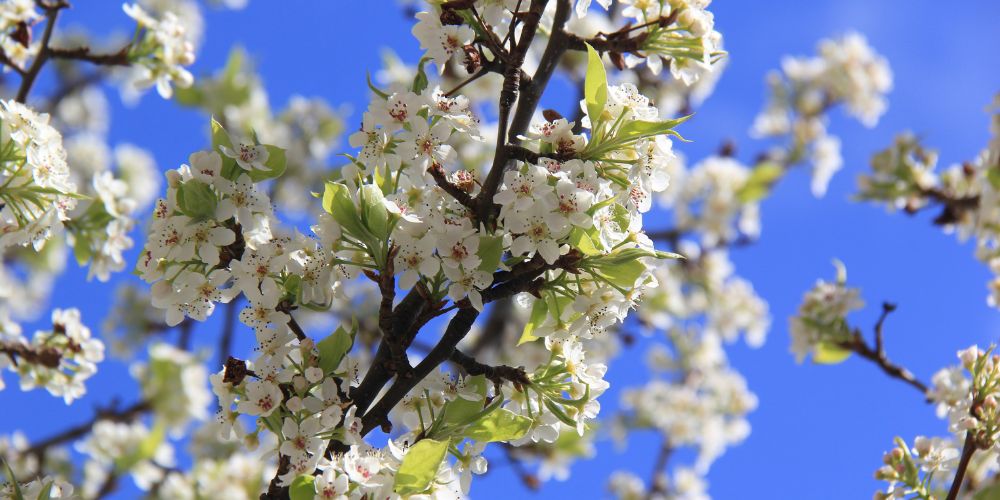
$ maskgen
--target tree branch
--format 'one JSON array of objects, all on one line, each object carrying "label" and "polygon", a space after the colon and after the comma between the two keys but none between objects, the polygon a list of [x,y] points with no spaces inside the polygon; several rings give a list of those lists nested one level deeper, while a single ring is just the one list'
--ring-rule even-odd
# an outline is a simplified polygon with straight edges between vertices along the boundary
[{"label": "tree branch", "polygon": [[434,161],[427,170],[434,179],[437,185],[462,205],[471,210],[475,210],[476,205],[474,199],[464,190],[457,185],[448,180],[447,176],[442,166]]},{"label": "tree branch", "polygon": [[[542,89],[547,83],[548,77],[544,74],[542,65],[532,78],[531,85],[525,88],[508,134],[508,123],[512,106],[517,101],[520,88],[520,76],[525,57],[533,39],[546,4],[548,0],[532,0],[528,12],[522,16],[524,23],[521,30],[521,35],[516,47],[505,61],[504,80],[499,100],[499,112],[497,144],[493,162],[482,189],[476,200],[477,209],[475,213],[479,222],[488,222],[492,219],[493,207],[493,197],[499,187],[508,160],[505,147],[510,138],[523,134],[530,119],[530,113],[526,120],[518,117],[525,99],[532,100],[530,90],[540,84]],[[562,24],[554,23],[553,32],[562,31]],[[532,111],[537,103],[537,98],[533,98]],[[561,6],[570,0],[558,0]],[[520,126],[520,121],[525,121],[524,125]]]},{"label": "tree branch", "polygon": [[961,490],[969,463],[977,448],[972,432],[967,432],[956,473],[948,493],[946,500],[956,500]]},{"label": "tree branch", "polygon": [[21,359],[29,363],[44,366],[48,368],[56,368],[59,366],[62,356],[58,350],[50,347],[42,347],[36,349],[24,344],[13,342],[0,342],[0,354],[4,354],[8,355],[15,366],[19,365],[17,360]]},{"label": "tree branch", "polygon": [[449,359],[460,366],[467,374],[472,376],[483,375],[495,384],[500,385],[505,381],[513,382],[516,385],[525,386],[531,383],[523,367],[513,367],[505,365],[492,366],[481,363],[472,357],[455,348]]},{"label": "tree branch", "polygon": [[882,334],[883,325],[886,318],[897,307],[893,304],[886,302],[883,306],[883,311],[875,327],[875,348],[867,344],[858,330],[854,331],[851,339],[837,344],[842,348],[852,351],[860,356],[873,362],[885,373],[891,377],[898,379],[912,386],[926,396],[929,388],[914,376],[910,371],[890,361],[887,356],[883,347]]},{"label": "tree branch", "polygon": [[59,0],[53,4],[46,4],[41,1],[35,1],[39,6],[45,10],[45,15],[47,19],[45,29],[40,44],[39,50],[31,66],[23,73],[23,77],[15,99],[21,103],[25,103],[32,87],[37,77],[50,55],[51,49],[49,46],[54,30],[59,13],[63,9],[70,6],[65,0]]},{"label": "tree branch", "polygon": [[102,66],[127,66],[132,63],[129,61],[128,54],[132,44],[123,47],[114,53],[100,54],[91,53],[90,48],[86,46],[68,49],[64,48],[48,48],[49,57],[56,59],[83,61]]},{"label": "tree branch", "polygon": [[673,448],[669,441],[665,436],[662,443],[655,462],[650,480],[648,493],[646,499],[652,499],[656,493],[665,493],[665,483],[660,479],[665,471],[670,458],[673,452]]}]

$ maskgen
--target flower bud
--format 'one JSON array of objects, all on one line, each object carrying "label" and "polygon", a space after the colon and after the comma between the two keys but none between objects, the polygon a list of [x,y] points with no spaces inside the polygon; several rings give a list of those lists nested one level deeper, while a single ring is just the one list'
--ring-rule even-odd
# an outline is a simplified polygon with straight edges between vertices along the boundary
[{"label": "flower bud", "polygon": [[966,349],[958,352],[958,356],[964,368],[971,370],[979,356],[979,350],[977,346],[973,345]]}]

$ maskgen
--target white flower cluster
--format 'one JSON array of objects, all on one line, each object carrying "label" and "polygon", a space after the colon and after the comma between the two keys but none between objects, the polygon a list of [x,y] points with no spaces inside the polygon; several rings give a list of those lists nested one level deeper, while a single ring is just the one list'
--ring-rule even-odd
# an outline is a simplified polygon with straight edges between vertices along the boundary
[{"label": "white flower cluster", "polygon": [[88,457],[83,469],[82,496],[93,499],[111,474],[127,471],[140,489],[147,490],[164,478],[166,471],[175,466],[175,455],[173,446],[164,439],[164,429],[160,427],[150,428],[138,421],[130,423],[101,420],[94,424],[91,434],[87,439],[78,443],[75,449]]},{"label": "white flower cluster", "polygon": [[786,58],[782,65],[782,73],[773,72],[767,77],[771,92],[767,106],[758,116],[753,126],[753,134],[766,137],[791,135],[792,146],[778,158],[788,165],[808,159],[813,165],[812,192],[818,197],[824,195],[828,184],[834,173],[842,167],[839,138],[826,133],[826,112],[835,105],[844,104],[848,112],[869,127],[873,127],[887,107],[885,95],[892,87],[892,75],[887,62],[870,47],[864,37],[853,32],[841,38],[824,40],[819,43],[817,58]]},{"label": "white flower cluster", "polygon": [[677,229],[681,231],[694,232],[701,235],[702,244],[710,247],[721,244],[732,243],[742,238],[756,239],[760,232],[759,206],[757,201],[747,196],[747,187],[752,178],[752,170],[733,158],[727,157],[711,156],[694,165],[690,170],[685,170],[683,162],[678,161],[671,173],[676,185],[661,198],[665,205],[673,208]]},{"label": "white flower cluster", "polygon": [[984,350],[974,345],[957,353],[960,364],[937,371],[932,380],[933,385],[927,394],[929,400],[937,404],[938,417],[948,418],[951,435],[945,438],[917,437],[911,450],[901,438],[896,438],[896,447],[883,456],[884,465],[876,473],[876,478],[889,483],[887,490],[875,493],[878,499],[905,498],[913,492],[920,498],[929,498],[952,483],[962,447],[973,454],[965,480],[967,485],[966,494],[973,496],[985,495],[993,484],[985,479],[1000,470],[1000,410],[998,384],[1000,380],[1000,356],[994,353],[994,346]]},{"label": "white flower cluster", "polygon": [[[42,17],[36,9],[36,2],[32,0],[10,0],[0,3],[0,49],[7,60],[18,68],[24,69],[28,60],[34,56],[38,49],[38,44],[30,44],[30,36],[24,36],[30,32],[30,27]],[[12,70],[5,64],[2,72],[8,72]]]},{"label": "white flower cluster", "polygon": [[[84,381],[98,371],[96,364],[104,360],[104,345],[100,340],[91,337],[91,331],[81,323],[79,309],[55,309],[52,313],[52,330],[37,331],[30,342],[20,335],[12,335],[0,332],[0,369],[6,368],[19,374],[21,390],[29,390],[42,386],[54,396],[62,397],[67,404],[83,395],[85,391]],[[5,386],[0,379],[0,390]]]},{"label": "white flower cluster", "polygon": [[940,204],[942,209],[934,223],[955,234],[962,242],[971,237],[976,239],[976,257],[989,266],[994,277],[988,285],[990,292],[988,303],[993,307],[1000,307],[1000,230],[1000,178],[997,174],[1000,169],[1000,93],[991,106],[990,141],[974,160],[950,166],[938,175],[933,172],[938,153],[924,148],[915,137],[909,134],[900,135],[892,146],[874,156],[872,160],[873,173],[859,178],[859,195],[862,199],[885,202],[891,207],[903,208],[910,213],[934,204]]},{"label": "white flower cluster", "polygon": [[[644,37],[637,50],[623,57],[626,68],[635,68],[644,62],[653,75],[659,75],[664,65],[668,66],[673,77],[688,87],[715,72],[715,66],[726,53],[723,49],[722,35],[714,29],[714,15],[707,10],[710,0],[628,0],[621,3],[621,16],[636,25],[648,24],[647,30],[641,31]],[[579,12],[581,2],[576,5]],[[673,20],[668,24],[662,20]]]},{"label": "white flower cluster", "polygon": [[[265,484],[265,467],[261,460],[251,454],[244,452],[217,459],[205,458],[197,460],[192,467],[190,472],[183,474],[170,471],[155,493],[155,498],[166,499],[222,498],[237,500],[248,500],[257,499]],[[325,498],[337,499],[336,495]]]},{"label": "white flower cluster", "polygon": [[76,185],[72,182],[60,133],[49,124],[49,114],[39,114],[23,104],[10,100],[1,103],[0,116],[3,130],[0,136],[0,201],[0,249],[16,245],[31,245],[37,250],[41,249],[54,230],[61,228],[62,221],[67,220],[70,212],[76,205]]},{"label": "white flower cluster", "polygon": [[173,95],[173,83],[183,88],[191,85],[193,81],[191,73],[185,68],[194,62],[194,46],[188,38],[186,25],[172,12],[165,12],[158,18],[153,16],[137,4],[123,4],[124,12],[138,23],[136,37],[129,49],[129,58],[139,71],[133,77],[134,85],[139,88],[147,88],[155,85],[159,94],[167,100]]},{"label": "white flower cluster", "polygon": [[172,434],[181,435],[190,422],[207,419],[207,408],[212,402],[212,396],[205,383],[208,378],[208,373],[202,361],[188,352],[176,348],[168,344],[158,343],[149,348],[149,360],[145,363],[134,364],[131,368],[131,375],[140,382],[143,399],[153,406],[159,422],[166,426]]},{"label": "white flower cluster", "polygon": [[903,209],[913,213],[929,204],[928,194],[939,185],[940,179],[934,171],[938,156],[937,152],[923,148],[917,137],[911,133],[907,132],[896,136],[893,145],[875,154],[871,159],[872,174],[861,174],[858,179],[858,196],[862,199],[886,203],[889,210]]},{"label": "white flower cluster", "polygon": [[805,294],[796,315],[790,318],[791,350],[798,362],[802,362],[810,352],[815,362],[829,362],[826,356],[835,356],[842,350],[837,344],[849,341],[852,333],[846,321],[846,316],[851,312],[862,308],[864,304],[860,296],[860,290],[846,286],[846,269],[842,263],[834,261],[837,271],[837,277],[834,283],[818,280],[815,286]]},{"label": "white flower cluster", "polygon": [[142,277],[153,285],[153,305],[166,311],[166,324],[175,326],[186,316],[203,322],[212,312],[217,302],[226,303],[242,293],[250,304],[239,317],[262,336],[287,334],[288,315],[278,310],[280,302],[325,305],[331,301],[336,278],[332,253],[326,251],[320,242],[298,234],[293,237],[274,237],[271,230],[273,212],[267,193],[258,188],[258,183],[277,176],[284,170],[284,151],[279,148],[231,139],[220,127],[216,135],[223,138],[217,148],[226,154],[225,158],[214,150],[191,154],[190,163],[168,173],[167,197],[157,201],[149,239],[137,267]]},{"label": "white flower cluster", "polygon": [[875,474],[876,479],[889,482],[888,487],[883,491],[875,492],[874,499],[881,500],[912,498],[922,498],[929,499],[938,498],[935,493],[947,487],[953,474],[953,470],[959,456],[959,451],[954,440],[917,436],[911,449],[903,439],[897,437],[895,441],[896,445],[893,449],[883,455],[883,466],[878,469]]},{"label": "white flower cluster", "polygon": [[730,368],[718,336],[704,336],[692,331],[676,330],[668,334],[678,354],[671,354],[659,344],[651,350],[648,361],[652,370],[675,375],[670,379],[654,379],[639,389],[629,389],[623,392],[622,405],[626,412],[620,425],[635,428],[652,428],[657,430],[672,447],[695,446],[699,451],[694,467],[698,474],[705,475],[710,465],[730,446],[741,443],[749,434],[750,428],[745,416],[757,407],[757,397],[747,389],[745,378]]}]

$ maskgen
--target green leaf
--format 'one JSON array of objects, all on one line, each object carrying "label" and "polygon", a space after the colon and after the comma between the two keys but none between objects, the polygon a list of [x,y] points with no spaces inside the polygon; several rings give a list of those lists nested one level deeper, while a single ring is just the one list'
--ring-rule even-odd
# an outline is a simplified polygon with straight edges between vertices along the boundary
[{"label": "green leaf", "polygon": [[564,409],[558,404],[547,398],[543,401],[546,408],[554,414],[560,421],[569,426],[575,428],[577,423],[565,413]]},{"label": "green leaf", "polygon": [[622,259],[616,259],[612,262],[597,264],[603,276],[614,285],[624,288],[629,288],[633,287],[640,276],[646,269],[646,265],[636,258],[626,261],[622,261]]},{"label": "green leaf", "polygon": [[197,221],[205,220],[212,217],[215,213],[218,203],[218,198],[211,186],[206,183],[196,179],[191,179],[182,183],[177,187],[176,198],[178,209],[184,214]]},{"label": "green leaf", "polygon": [[403,496],[416,494],[426,491],[437,475],[438,470],[447,453],[450,443],[449,441],[439,441],[431,439],[423,439],[414,444],[405,455],[396,475],[394,486],[394,491]]},{"label": "green leaf", "polygon": [[157,421],[150,433],[140,442],[136,449],[118,458],[115,462],[115,466],[118,471],[128,471],[137,464],[142,461],[152,458],[165,439],[166,427],[162,421]]},{"label": "green leaf", "polygon": [[336,370],[345,355],[349,352],[353,345],[354,341],[354,334],[339,326],[336,331],[322,340],[316,345],[320,355],[319,365],[325,374],[330,374]]},{"label": "green leaf", "polygon": [[601,117],[607,101],[607,75],[600,54],[587,43],[588,60],[584,86],[584,94],[588,115],[591,121],[591,128],[596,130],[596,124],[601,121]]},{"label": "green leaf", "polygon": [[24,498],[20,488],[20,485],[17,481],[17,479],[12,470],[8,462],[0,456],[0,461],[3,465],[5,474],[13,492],[13,500],[24,500]]},{"label": "green leaf", "polygon": [[492,272],[499,266],[503,251],[503,239],[501,236],[481,235],[477,255],[481,260],[479,271]]},{"label": "green leaf", "polygon": [[377,88],[373,83],[370,76],[370,73],[366,73],[366,81],[368,86],[371,91],[380,97],[384,99],[388,99],[389,95],[385,92]]},{"label": "green leaf", "polygon": [[322,205],[325,210],[332,215],[335,221],[339,224],[348,232],[357,237],[364,234],[361,224],[358,211],[345,185],[339,183],[327,182],[325,188],[322,201]]},{"label": "green leaf", "polygon": [[545,300],[536,299],[532,307],[529,319],[517,344],[519,345],[539,339],[532,334],[536,328],[544,322],[548,314],[548,308]]},{"label": "green leaf", "polygon": [[[443,416],[442,418],[445,424],[452,424],[463,425],[469,422],[467,421],[484,410],[484,400],[473,401],[458,397],[446,404]],[[486,379],[484,375],[477,375],[477,376],[465,378],[466,387],[474,388],[477,393],[485,398],[486,390]]]},{"label": "green leaf", "polygon": [[421,94],[427,87],[429,82],[424,68],[426,63],[431,59],[426,57],[421,59],[418,65],[417,74],[415,75],[411,89],[415,94]]},{"label": "green leaf", "polygon": [[316,494],[314,484],[315,477],[310,474],[302,474],[295,478],[289,488],[289,494],[290,500],[313,500]]},{"label": "green leaf", "polygon": [[258,182],[279,177],[285,172],[287,163],[285,150],[276,146],[268,145],[264,145],[268,153],[268,159],[264,163],[268,170],[258,169],[254,169],[248,172],[250,177],[254,182]]},{"label": "green leaf", "polygon": [[378,186],[371,184],[365,184],[360,187],[359,200],[361,208],[362,223],[370,232],[373,235],[381,241],[389,238],[393,228],[389,223],[389,213],[386,207],[384,195]]},{"label": "green leaf", "polygon": [[215,150],[221,153],[219,146],[223,146],[232,149],[233,145],[227,133],[222,125],[213,117],[211,121],[212,145]]},{"label": "green leaf", "polygon": [[668,134],[679,136],[673,129],[678,125],[688,120],[693,114],[675,119],[663,121],[646,121],[636,120],[628,122],[620,128],[615,136],[615,140],[621,140],[634,141],[645,138]]},{"label": "green leaf", "polygon": [[464,430],[463,435],[468,438],[485,442],[508,441],[519,439],[525,435],[531,428],[533,421],[528,417],[516,414],[504,408],[500,408],[494,411],[470,425]]},{"label": "green leaf", "polygon": [[603,253],[598,248],[599,243],[589,234],[589,232],[579,227],[574,227],[569,235],[568,243],[586,256],[591,256],[600,255]]},{"label": "green leaf", "polygon": [[761,163],[754,168],[744,184],[736,193],[737,199],[743,203],[752,203],[760,200],[767,196],[772,186],[784,174],[784,169],[778,164],[774,162],[766,161]]},{"label": "green leaf", "polygon": [[820,342],[815,346],[812,357],[812,362],[819,364],[838,364],[844,361],[851,355],[852,351],[843,348],[835,344],[826,342]]},{"label": "green leaf", "polygon": [[211,120],[211,137],[213,150],[220,155],[222,162],[221,175],[228,179],[236,179],[238,168],[235,159],[229,157],[222,153],[221,145],[232,150],[233,146],[228,134],[222,125],[213,117]]}]

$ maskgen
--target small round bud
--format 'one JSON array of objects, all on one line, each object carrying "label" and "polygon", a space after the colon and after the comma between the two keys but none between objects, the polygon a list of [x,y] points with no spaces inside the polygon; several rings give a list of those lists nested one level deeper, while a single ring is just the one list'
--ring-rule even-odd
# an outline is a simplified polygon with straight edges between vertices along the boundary
[{"label": "small round bud", "polygon": [[301,392],[305,390],[309,385],[307,381],[303,376],[299,375],[295,375],[292,380],[293,387],[297,392]]}]

